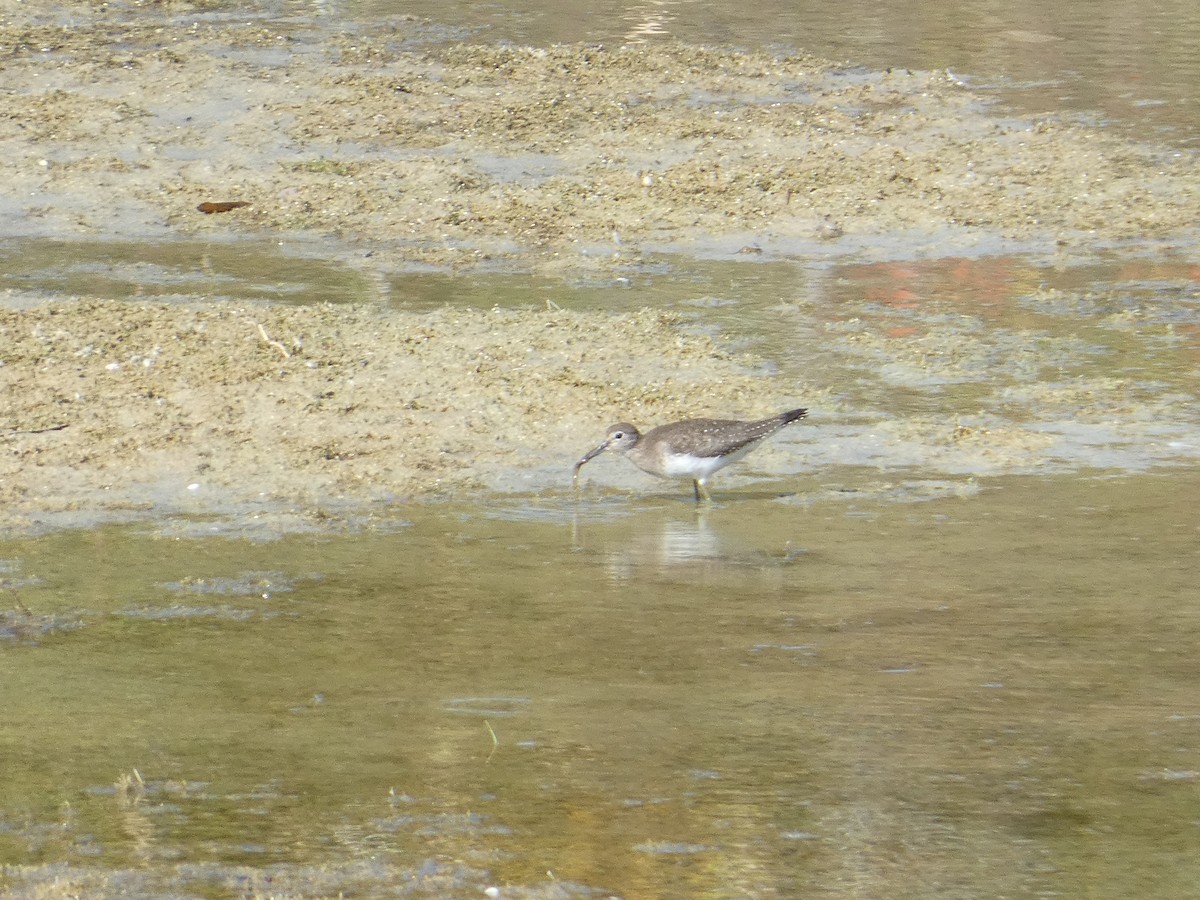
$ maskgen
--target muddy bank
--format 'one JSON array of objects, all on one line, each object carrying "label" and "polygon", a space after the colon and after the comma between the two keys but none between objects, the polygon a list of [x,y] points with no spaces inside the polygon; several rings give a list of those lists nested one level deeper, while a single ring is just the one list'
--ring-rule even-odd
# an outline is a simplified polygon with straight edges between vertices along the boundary
[{"label": "muddy bank", "polygon": [[534,491],[566,489],[572,463],[618,418],[660,423],[698,408],[729,414],[767,414],[812,394],[803,387],[749,374],[754,359],[734,354],[665,313],[614,315],[560,311],[449,310],[430,314],[329,306],[302,308],[80,301],[0,311],[0,395],[6,399],[0,438],[0,526],[30,526],[98,512],[121,515],[261,509],[265,515],[287,511],[310,521],[388,503],[470,489]]},{"label": "muddy bank", "polygon": [[[0,529],[26,529],[118,518],[195,513],[271,533],[402,516],[406,501],[502,493],[542,496],[552,503],[569,496],[571,465],[617,420],[653,425],[692,415],[756,417],[803,404],[813,410],[808,422],[777,437],[717,481],[717,494],[743,492],[767,478],[800,492],[797,503],[840,498],[846,466],[876,474],[852,477],[852,492],[892,495],[917,474],[934,480],[917,492],[959,491],[975,476],[1187,465],[1200,457],[1194,340],[1162,326],[1133,326],[1125,313],[1099,318],[1086,336],[1067,335],[946,314],[929,317],[930,331],[894,330],[885,317],[828,322],[813,335],[822,362],[814,366],[775,366],[702,328],[698,318],[652,310],[621,314],[537,308],[415,312],[374,305],[281,306],[223,303],[78,300],[28,303],[0,313]],[[689,496],[687,486],[660,482],[607,455],[584,470],[585,498],[609,491]],[[776,311],[780,331],[799,334],[812,330],[811,310],[781,306]]]},{"label": "muddy bank", "polygon": [[[0,25],[4,90],[0,95],[0,134],[5,141],[3,210],[9,233],[108,235],[252,232],[307,233],[331,238],[330,254],[373,255],[371,265],[505,265],[547,271],[576,271],[627,263],[646,248],[672,247],[718,253],[836,251],[885,234],[965,249],[1005,239],[1074,246],[1193,235],[1200,179],[1192,159],[1137,146],[1094,129],[1052,121],[1003,120],[990,115],[978,96],[944,73],[864,72],[803,56],[781,57],[677,45],[535,49],[431,43],[429,24],[401,19],[369,35],[315,21],[225,20],[194,4],[141,6],[66,4],[53,16],[10,7]],[[203,215],[196,206],[217,199],[251,203],[226,214]]]},{"label": "muddy bank", "polygon": [[[997,119],[971,91],[945,73],[863,72],[819,60],[676,45],[531,49],[439,43],[430,24],[401,19],[369,35],[316,19],[230,18],[203,4],[62,4],[55,7],[0,6],[0,135],[5,143],[0,235],[161,240],[175,236],[309,239],[323,258],[352,261],[368,279],[415,266],[606,276],[661,249],[748,258],[852,252],[899,241],[907,252],[981,252],[1011,243],[1067,253],[1145,239],[1193,250],[1200,174],[1193,161],[1071,123]],[[779,377],[659,312],[619,316],[544,310],[411,314],[376,308],[206,306],[201,296],[161,306],[53,299],[13,290],[0,320],[1,525],[26,526],[96,513],[293,511],[305,519],[461,489],[537,491],[564,485],[572,463],[613,419],[655,424],[689,414],[753,416],[805,404],[829,413],[841,402],[835,384]],[[1027,465],[1052,439],[989,419],[962,421],[938,411],[917,424],[901,419],[886,446],[911,438],[918,465],[932,447],[1000,449],[998,469]],[[954,333],[939,327],[925,346],[834,332],[831,346],[876,359],[903,384],[919,383]],[[878,462],[838,448],[865,446],[857,430],[831,445],[837,461]],[[1017,352],[989,345],[968,358],[974,377],[986,378],[989,354]],[[208,216],[196,208],[211,200],[248,204]],[[1034,347],[1029,382],[1052,357]],[[781,469],[768,450],[755,458],[762,472]],[[803,335],[810,324],[780,319]]]}]

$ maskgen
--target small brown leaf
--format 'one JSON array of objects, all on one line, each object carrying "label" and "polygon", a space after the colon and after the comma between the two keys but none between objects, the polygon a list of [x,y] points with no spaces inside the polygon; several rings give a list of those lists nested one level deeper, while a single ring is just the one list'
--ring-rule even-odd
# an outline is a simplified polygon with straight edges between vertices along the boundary
[{"label": "small brown leaf", "polygon": [[250,206],[250,203],[245,201],[221,201],[217,202],[209,201],[200,203],[196,209],[204,214],[222,213],[230,211],[238,208]]}]

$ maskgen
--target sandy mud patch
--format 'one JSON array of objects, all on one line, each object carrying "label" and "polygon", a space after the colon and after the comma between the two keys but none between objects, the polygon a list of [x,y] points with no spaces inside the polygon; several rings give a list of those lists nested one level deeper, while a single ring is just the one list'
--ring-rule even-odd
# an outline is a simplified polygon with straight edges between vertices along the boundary
[{"label": "sandy mud patch", "polygon": [[[7,145],[0,169],[10,189],[2,205],[10,233],[136,234],[305,232],[372,248],[374,265],[503,265],[568,271],[627,262],[648,247],[703,248],[707,253],[839,251],[875,237],[903,235],[966,248],[1008,240],[1086,245],[1194,234],[1200,178],[1193,160],[1067,122],[997,118],[977,95],[946,73],[866,72],[804,56],[780,56],[678,45],[511,47],[434,43],[429,25],[404,19],[368,34],[316,21],[225,20],[192,5],[142,6],[69,4],[40,15],[19,4],[0,22],[5,90],[0,93],[0,134]],[[231,199],[252,204],[222,215],[203,215],[198,204]]]},{"label": "sandy mud patch", "polygon": [[[53,7],[0,6],[0,120],[3,235],[161,240],[173,236],[308,240],[323,259],[352,260],[369,280],[421,266],[604,276],[664,249],[749,258],[866,252],[870,246],[983,254],[1001,246],[1069,250],[1149,241],[1194,248],[1200,177],[1195,160],[1065,121],[997,118],[978,95],[945,73],[867,72],[812,58],[677,45],[513,47],[455,45],[439,39],[429,24],[403,20],[369,34],[321,20],[233,17],[205,4],[66,3]],[[799,405],[846,411],[833,386],[774,376],[671,317],[651,311],[622,316],[542,310],[415,314],[366,307],[297,309],[184,303],[53,302],[15,290],[0,318],[1,524],[28,525],[90,512],[204,511],[290,506],[309,515],[462,489],[539,490],[568,478],[570,465],[610,420],[658,423],[689,414],[753,416]],[[903,389],[981,379],[1016,352],[976,331],[937,327],[922,344],[848,333],[827,335]],[[885,459],[910,436],[915,464],[930,461],[930,448],[1012,447],[1018,461],[1030,461],[1051,439],[1006,417],[967,419],[941,412],[894,421]],[[1031,380],[1066,346],[1060,341],[1028,346]],[[824,458],[875,463],[870,453],[847,454],[835,439]],[[196,208],[213,200],[250,204],[210,216]],[[861,432],[844,432],[844,445],[865,446]],[[769,451],[756,459],[776,472]]]},{"label": "sandy mud patch", "polygon": [[681,417],[691,410],[767,415],[794,402],[805,390],[749,373],[754,358],[733,354],[670,315],[651,311],[628,315],[560,311],[451,310],[429,314],[328,306],[298,308],[79,301],[0,311],[0,395],[6,400],[0,459],[0,525],[28,525],[78,512],[205,512],[241,504],[260,504],[264,511],[292,506],[306,516],[336,515],[339,509],[465,489],[533,490],[569,486],[571,465],[610,421],[630,416],[650,423]]}]

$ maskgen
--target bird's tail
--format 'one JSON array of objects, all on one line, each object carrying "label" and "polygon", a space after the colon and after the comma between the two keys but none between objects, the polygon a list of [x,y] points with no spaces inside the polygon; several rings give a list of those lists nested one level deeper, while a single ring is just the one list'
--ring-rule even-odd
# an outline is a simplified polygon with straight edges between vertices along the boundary
[{"label": "bird's tail", "polygon": [[782,424],[786,425],[806,417],[808,411],[807,408],[798,408],[786,412],[781,415]]}]

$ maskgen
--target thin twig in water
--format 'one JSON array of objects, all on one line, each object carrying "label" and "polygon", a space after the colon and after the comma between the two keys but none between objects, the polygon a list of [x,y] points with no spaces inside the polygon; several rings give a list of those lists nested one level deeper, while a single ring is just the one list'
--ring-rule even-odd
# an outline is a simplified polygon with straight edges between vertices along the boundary
[{"label": "thin twig in water", "polygon": [[283,343],[273,339],[269,336],[264,326],[260,323],[255,323],[264,341],[268,344],[278,349],[285,358],[290,358],[291,354]]},{"label": "thin twig in water", "polygon": [[493,743],[493,747],[489,754],[485,764],[489,762],[494,755],[498,748],[499,744],[498,738],[493,728],[487,720],[483,720],[486,727],[491,737]]},{"label": "thin twig in water", "polygon": [[59,431],[66,429],[70,423],[62,423],[43,428],[33,429],[21,429],[9,431],[8,435],[33,434],[40,434]]}]

